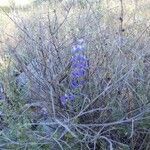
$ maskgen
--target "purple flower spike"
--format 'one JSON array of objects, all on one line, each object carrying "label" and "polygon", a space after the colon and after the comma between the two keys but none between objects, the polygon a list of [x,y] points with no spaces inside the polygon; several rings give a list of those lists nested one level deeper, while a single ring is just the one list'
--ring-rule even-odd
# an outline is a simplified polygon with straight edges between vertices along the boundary
[{"label": "purple flower spike", "polygon": [[73,101],[75,100],[77,95],[72,94],[75,92],[76,92],[76,89],[83,87],[83,86],[86,82],[84,78],[87,73],[87,70],[89,66],[88,64],[88,60],[86,56],[82,53],[85,49],[84,41],[81,37],[81,39],[75,40],[75,44],[72,48],[72,55],[73,53],[71,60],[71,65],[70,82],[70,86],[69,84],[70,89],[73,93],[69,92],[68,94],[68,92],[63,96],[61,97],[61,101],[62,105],[64,105],[65,106],[68,101]]},{"label": "purple flower spike", "polygon": [[61,99],[61,103],[64,107],[65,106],[68,100],[67,99],[67,95],[65,93],[65,96],[61,96],[60,101]]}]

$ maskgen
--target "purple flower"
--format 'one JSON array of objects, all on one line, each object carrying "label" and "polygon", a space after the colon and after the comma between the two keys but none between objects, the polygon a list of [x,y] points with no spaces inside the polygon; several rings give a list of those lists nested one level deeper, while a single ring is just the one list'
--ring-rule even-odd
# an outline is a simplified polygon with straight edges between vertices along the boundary
[{"label": "purple flower", "polygon": [[71,82],[71,88],[76,88],[80,86],[77,79],[72,79]]},{"label": "purple flower", "polygon": [[88,68],[88,63],[86,61],[81,63],[79,62],[74,62],[72,63],[72,67],[73,69],[77,68],[81,68],[84,69]]},{"label": "purple flower", "polygon": [[68,95],[68,99],[72,101],[75,100],[75,95],[74,94],[70,92]]},{"label": "purple flower", "polygon": [[83,44],[84,40],[82,38],[77,41],[79,45],[80,44]]},{"label": "purple flower", "polygon": [[83,55],[79,54],[81,55],[77,54],[79,55],[75,55],[72,59],[71,61],[72,63],[76,62],[74,63],[79,62],[81,63],[87,61],[87,58]]},{"label": "purple flower", "polygon": [[[80,39],[76,41],[76,45],[74,45],[72,49],[73,55],[71,61],[72,66],[70,67],[72,68],[70,76],[70,87],[71,91],[74,91],[75,89],[83,87],[84,83],[86,83],[86,81],[81,77],[84,77],[86,74],[86,69],[88,69],[88,62],[87,58],[81,53],[84,51],[84,40],[82,39]],[[66,105],[68,101],[74,101],[76,96],[72,93],[71,92],[67,93],[63,96],[61,98],[61,102],[64,107]]]},{"label": "purple flower", "polygon": [[83,45],[75,45],[74,47],[73,45],[72,52],[74,53],[81,52],[79,51],[84,51],[84,49]]},{"label": "purple flower", "polygon": [[65,106],[68,100],[67,97],[66,93],[63,97],[62,95],[60,99],[61,100],[61,104],[64,106]]},{"label": "purple flower", "polygon": [[75,100],[75,95],[74,94],[70,92],[71,93],[66,94],[63,96],[61,96],[60,101],[61,99],[61,103],[64,107],[66,105],[68,101],[72,101]]},{"label": "purple flower", "polygon": [[79,80],[75,78],[76,79],[72,79],[71,82],[71,88],[75,89],[76,88],[82,87],[84,85],[85,81],[83,80]]},{"label": "purple flower", "polygon": [[84,69],[80,68],[81,69],[76,69],[71,72],[71,75],[73,78],[77,78],[82,77],[86,75],[86,71]]}]

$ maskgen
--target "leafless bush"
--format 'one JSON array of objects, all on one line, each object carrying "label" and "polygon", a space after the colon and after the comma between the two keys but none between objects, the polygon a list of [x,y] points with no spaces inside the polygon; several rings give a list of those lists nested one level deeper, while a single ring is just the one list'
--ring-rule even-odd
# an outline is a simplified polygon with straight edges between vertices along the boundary
[{"label": "leafless bush", "polygon": [[[136,141],[136,136],[144,132],[143,138],[144,148],[148,148],[147,141],[149,137],[148,123],[150,110],[149,106],[150,93],[149,95],[150,86],[149,82],[150,64],[149,44],[148,39],[149,26],[142,25],[142,32],[133,32],[134,36],[130,34],[130,25],[124,25],[124,4],[122,0],[119,5],[120,11],[116,13],[114,9],[110,15],[111,9],[107,7],[109,11],[108,16],[101,12],[100,2],[81,1],[74,3],[65,3],[61,2],[56,5],[55,8],[51,8],[50,5],[46,5],[44,12],[37,14],[28,21],[14,18],[5,12],[7,16],[11,19],[18,29],[16,36],[17,43],[9,44],[9,51],[10,57],[13,61],[19,74],[15,79],[17,83],[17,89],[23,89],[26,91],[24,95],[25,102],[19,111],[18,117],[22,117],[27,112],[33,111],[31,117],[32,122],[23,124],[22,127],[26,126],[39,127],[41,131],[33,130],[25,130],[24,132],[37,140],[38,147],[51,144],[51,149],[56,149],[57,146],[60,149],[111,149],[135,149],[140,147]],[[89,61],[88,74],[86,78],[86,83],[81,90],[77,91],[81,96],[72,103],[68,103],[66,107],[62,106],[60,99],[63,94],[69,90],[71,63],[71,49],[76,40],[81,38],[84,40],[86,49],[84,53]],[[26,142],[13,141],[8,137],[7,142],[24,148],[35,144],[30,141]],[[114,14],[113,18],[117,18],[117,22],[110,18]],[[8,145],[1,143],[1,147]]]}]

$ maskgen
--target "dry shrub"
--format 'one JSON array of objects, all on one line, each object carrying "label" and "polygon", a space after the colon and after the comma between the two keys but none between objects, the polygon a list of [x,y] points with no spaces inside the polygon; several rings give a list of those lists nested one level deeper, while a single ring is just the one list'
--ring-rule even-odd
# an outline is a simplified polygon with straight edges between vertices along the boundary
[{"label": "dry shrub", "polygon": [[[125,11],[128,5],[121,2],[115,6],[120,10],[111,7],[110,3],[107,3],[109,7],[106,7],[99,2],[82,1],[78,2],[64,2],[56,3],[50,6],[48,3],[44,3],[45,9],[41,11],[34,16],[30,15],[29,22],[24,19],[19,23],[7,14],[16,25],[18,29],[16,42],[15,45],[9,44],[10,48],[9,50],[10,56],[16,66],[16,70],[20,72],[16,80],[18,88],[27,91],[24,95],[26,105],[20,107],[23,108],[27,105],[26,111],[30,111],[35,113],[30,119],[33,123],[26,123],[30,126],[34,124],[38,129],[28,131],[32,138],[37,139],[41,142],[40,145],[43,149],[49,148],[49,142],[52,141],[57,144],[51,144],[51,149],[58,147],[61,149],[115,149],[148,149],[148,142],[149,135],[148,131],[149,119],[149,101],[150,97],[149,92],[150,88],[149,79],[149,70],[150,63],[148,50],[150,45],[148,41],[149,37],[149,26],[145,26],[146,22],[141,23],[139,28],[138,20],[131,24],[132,20],[125,24],[125,19],[131,14]],[[71,50],[75,40],[80,38],[84,39],[86,50],[84,53],[87,57],[89,61],[88,73],[85,79],[86,83],[81,90],[77,91],[80,96],[73,103],[69,102],[65,108],[61,104],[60,97],[69,90],[71,62],[70,62],[72,55]],[[141,141],[136,135],[143,135],[143,141]],[[33,119],[35,114],[39,114],[37,119]],[[30,140],[27,141],[27,147],[31,145]],[[136,143],[140,140],[142,146]],[[105,14],[106,9],[109,13]],[[37,130],[39,132],[34,135]],[[19,145],[17,142],[13,144]],[[39,146],[38,142],[34,142]],[[24,147],[24,143],[20,144]]]}]

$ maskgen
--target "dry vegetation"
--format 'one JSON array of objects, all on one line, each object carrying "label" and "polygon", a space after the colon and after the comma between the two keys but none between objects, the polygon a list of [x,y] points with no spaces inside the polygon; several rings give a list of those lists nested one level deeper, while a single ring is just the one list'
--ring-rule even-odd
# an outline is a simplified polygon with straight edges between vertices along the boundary
[{"label": "dry vegetation", "polygon": [[[1,47],[0,51],[1,55],[0,64],[0,80],[3,86],[1,88],[0,113],[0,149],[24,150],[56,150],[54,149],[69,150],[71,149],[80,150],[150,150],[150,63],[150,4],[149,0],[98,0],[67,0],[61,1],[53,0],[51,1],[44,1],[35,7],[30,7],[30,9],[19,10],[2,8],[1,13],[2,22],[0,24],[1,35],[0,40]],[[61,105],[60,97],[67,91],[71,90],[69,86],[70,81],[71,59],[72,55],[71,50],[77,39],[83,39],[85,46],[84,54],[88,58],[89,62],[88,73],[85,78],[86,84],[80,89],[76,90],[77,97],[74,102],[69,102],[65,107]]]}]

